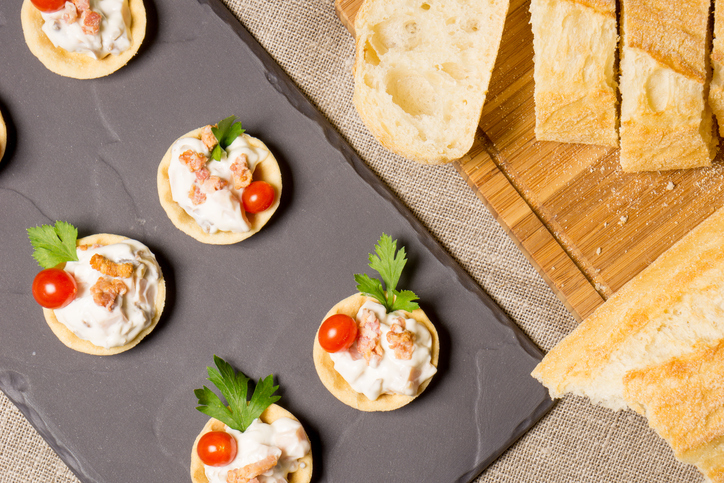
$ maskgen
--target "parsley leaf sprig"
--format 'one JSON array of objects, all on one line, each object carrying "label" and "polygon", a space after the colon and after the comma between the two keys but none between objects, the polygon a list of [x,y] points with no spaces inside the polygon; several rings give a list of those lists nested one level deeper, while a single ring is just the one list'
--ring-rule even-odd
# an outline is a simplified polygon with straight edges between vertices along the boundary
[{"label": "parsley leaf sprig", "polygon": [[375,278],[371,278],[366,274],[355,274],[354,278],[357,283],[357,290],[364,294],[377,299],[386,309],[388,313],[398,310],[404,310],[410,312],[419,308],[418,304],[413,301],[420,299],[414,292],[407,290],[395,290],[403,269],[407,261],[404,246],[397,252],[397,240],[393,240],[390,236],[383,233],[375,247],[376,255],[369,254],[369,266],[380,274],[386,287],[386,293],[381,281]]},{"label": "parsley leaf sprig", "polygon": [[51,268],[56,266],[61,263],[78,260],[76,249],[76,242],[78,234],[77,230],[72,224],[62,221],[56,221],[54,226],[50,225],[42,225],[38,227],[27,228],[27,233],[30,241],[34,249],[33,257],[39,264],[42,268]]},{"label": "parsley leaf sprig", "polygon": [[197,410],[224,423],[231,428],[242,432],[272,404],[281,398],[277,395],[273,395],[279,386],[273,386],[273,374],[259,380],[249,401],[247,399],[248,384],[250,379],[240,372],[236,372],[230,364],[214,354],[214,361],[218,370],[208,366],[208,380],[214,384],[226,399],[228,406],[211,390],[205,386],[201,389],[196,389],[194,393],[198,399],[198,405]]},{"label": "parsley leaf sprig", "polygon": [[233,115],[223,120],[218,123],[218,127],[213,127],[211,128],[214,135],[217,139],[218,143],[214,148],[211,154],[211,159],[218,161],[221,159],[222,153],[229,145],[233,143],[235,139],[246,131],[242,128],[241,122],[235,122],[237,118]]}]

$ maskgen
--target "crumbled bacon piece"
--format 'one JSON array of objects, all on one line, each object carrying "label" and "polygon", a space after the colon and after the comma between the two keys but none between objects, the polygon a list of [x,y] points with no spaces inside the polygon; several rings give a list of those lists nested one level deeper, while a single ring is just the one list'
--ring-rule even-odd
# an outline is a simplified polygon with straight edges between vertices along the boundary
[{"label": "crumbled bacon piece", "polygon": [[223,189],[228,183],[227,181],[217,176],[211,176],[206,180],[204,181],[202,186],[207,192],[212,191],[217,191]]},{"label": "crumbled bacon piece", "polygon": [[75,4],[69,1],[67,1],[64,8],[63,19],[67,24],[72,24],[76,22],[78,18],[78,11]]},{"label": "crumbled bacon piece", "polygon": [[113,277],[128,278],[132,276],[134,268],[133,263],[116,263],[97,253],[90,258],[90,264],[92,268],[108,276]]},{"label": "crumbled bacon piece", "polygon": [[116,300],[119,295],[123,295],[128,292],[128,288],[122,280],[106,277],[100,277],[94,285],[90,287],[90,292],[94,301],[97,305],[107,308],[111,312],[116,304]]},{"label": "crumbled bacon piece", "polygon": [[231,470],[227,473],[227,483],[252,483],[258,481],[256,477],[268,471],[276,465],[280,455],[271,454],[263,459],[245,466],[244,467]]},{"label": "crumbled bacon piece", "polygon": [[102,16],[98,13],[91,10],[84,10],[81,15],[80,22],[81,20],[81,28],[83,32],[88,35],[93,35],[98,34],[100,29],[100,25],[102,20]]},{"label": "crumbled bacon piece", "polygon": [[398,316],[393,323],[390,330],[386,336],[390,348],[394,350],[394,357],[400,360],[410,360],[414,351],[415,334],[408,330],[405,330],[405,320]]},{"label": "crumbled bacon piece", "polygon": [[201,139],[205,146],[210,150],[211,150],[219,143],[216,137],[213,133],[211,125],[207,125],[202,128],[201,135]]},{"label": "crumbled bacon piece", "polygon": [[234,185],[234,189],[239,190],[248,186],[252,181],[252,174],[248,167],[248,159],[247,155],[242,153],[234,162],[230,167],[233,177]]},{"label": "crumbled bacon piece", "polygon": [[181,162],[189,168],[191,172],[195,172],[199,170],[204,167],[208,159],[205,155],[196,152],[192,150],[187,150],[179,155],[179,161]]},{"label": "crumbled bacon piece", "polygon": [[82,12],[90,9],[90,4],[89,0],[72,0],[72,2],[77,9],[78,11]]},{"label": "crumbled bacon piece", "polygon": [[380,322],[372,310],[364,309],[359,324],[359,329],[357,343],[357,349],[365,359],[369,365],[372,360],[379,360],[383,355],[383,350],[380,344],[381,331],[380,328]]},{"label": "crumbled bacon piece", "polygon": [[194,205],[198,205],[204,203],[206,200],[206,196],[196,185],[192,185],[189,193],[189,197]]},{"label": "crumbled bacon piece", "polygon": [[207,180],[210,176],[210,172],[207,168],[203,167],[201,168],[195,172],[196,180],[200,183],[202,183]]}]

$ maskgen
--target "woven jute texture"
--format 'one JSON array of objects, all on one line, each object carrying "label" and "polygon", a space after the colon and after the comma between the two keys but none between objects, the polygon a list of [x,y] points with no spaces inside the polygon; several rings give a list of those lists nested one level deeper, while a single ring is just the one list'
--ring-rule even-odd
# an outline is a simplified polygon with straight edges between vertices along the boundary
[{"label": "woven jute texture", "polygon": [[[379,145],[363,125],[352,104],[352,84],[353,40],[335,16],[333,0],[224,0],[230,9],[272,55],[323,114],[330,120],[374,171],[411,210],[433,235],[540,347],[548,351],[577,324],[451,164],[439,167],[422,166],[393,155]],[[617,413],[590,405],[586,400],[571,397],[563,400],[539,423],[503,455],[479,478],[479,482],[703,482],[695,468],[677,462],[668,446],[649,429],[644,419],[629,411]],[[5,397],[0,394],[0,482],[77,482],[72,474]]]}]

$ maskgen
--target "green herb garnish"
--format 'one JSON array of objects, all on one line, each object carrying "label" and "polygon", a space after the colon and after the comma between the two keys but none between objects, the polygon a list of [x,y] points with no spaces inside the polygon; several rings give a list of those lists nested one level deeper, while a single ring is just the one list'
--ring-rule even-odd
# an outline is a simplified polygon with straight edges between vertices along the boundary
[{"label": "green herb garnish", "polygon": [[218,141],[211,154],[211,158],[218,161],[221,159],[222,153],[230,144],[245,131],[242,127],[240,122],[235,122],[236,116],[233,115],[223,120],[218,123],[218,127],[211,127],[212,131]]},{"label": "green herb garnish", "polygon": [[28,236],[31,243],[35,250],[32,256],[36,259],[40,266],[44,268],[51,268],[56,266],[61,263],[78,260],[76,249],[76,242],[78,234],[77,229],[69,223],[62,221],[56,221],[54,226],[48,225],[44,225],[27,229]]},{"label": "green herb garnish", "polygon": [[410,312],[420,307],[413,301],[420,299],[413,291],[405,290],[397,291],[396,287],[403,269],[407,261],[404,246],[397,252],[397,241],[383,233],[375,247],[377,255],[369,254],[369,266],[380,274],[385,284],[386,292],[380,280],[371,278],[366,274],[355,274],[354,278],[357,283],[357,290],[362,293],[378,300],[386,309],[387,313],[399,310]]},{"label": "green herb garnish", "polygon": [[197,410],[224,423],[231,428],[242,432],[272,404],[281,398],[273,394],[279,386],[273,386],[273,375],[269,375],[264,380],[260,379],[256,385],[250,401],[247,401],[247,390],[250,379],[240,372],[237,373],[229,363],[214,355],[214,361],[219,370],[207,366],[208,374],[208,380],[216,386],[226,399],[228,406],[212,391],[205,386],[201,389],[196,389],[194,392],[198,400]]}]

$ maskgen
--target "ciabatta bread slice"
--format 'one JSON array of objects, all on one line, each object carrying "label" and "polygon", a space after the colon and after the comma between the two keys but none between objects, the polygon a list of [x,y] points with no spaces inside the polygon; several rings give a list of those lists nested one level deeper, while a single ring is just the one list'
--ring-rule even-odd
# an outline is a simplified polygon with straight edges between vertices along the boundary
[{"label": "ciabatta bread slice", "polygon": [[631,407],[647,418],[650,426],[671,445],[677,458],[687,463],[696,465],[710,482],[724,482],[724,341],[714,347],[701,350],[689,355],[675,358],[665,363],[630,372],[624,379],[624,395]]},{"label": "ciabatta bread slice", "polygon": [[715,0],[714,33],[713,47],[711,55],[711,62],[713,70],[713,77],[710,85],[709,98],[709,104],[716,117],[718,122],[720,135],[724,137],[724,0]]},{"label": "ciabatta bread slice", "polygon": [[620,129],[621,145],[620,161],[623,170],[629,172],[676,169],[709,166],[717,150],[717,140],[712,136],[713,120],[705,96],[708,74],[707,60],[708,44],[708,27],[710,0],[694,0],[682,2],[665,0],[624,0],[622,5],[623,43],[621,66],[622,75],[620,87],[622,94],[621,125]]},{"label": "ciabatta bread slice", "polygon": [[616,83],[614,76],[614,63],[618,42],[618,38],[615,0],[532,0],[530,8],[534,41],[535,59],[534,78],[535,82],[536,140],[591,144],[618,147],[618,123]]},{"label": "ciabatta bread slice", "polygon": [[671,444],[677,456],[683,461],[697,465],[713,481],[724,482],[724,325],[724,207],[715,213],[668,250],[602,305],[548,354],[531,374],[546,386],[554,398],[569,394],[588,397],[594,403],[617,410],[629,407],[645,415],[654,429]]},{"label": "ciabatta bread slice", "polygon": [[356,41],[354,103],[363,121],[382,145],[402,156],[429,164],[445,163],[463,156],[472,146],[496,57],[508,8],[508,0],[467,1],[463,0],[366,0],[355,19]]}]

